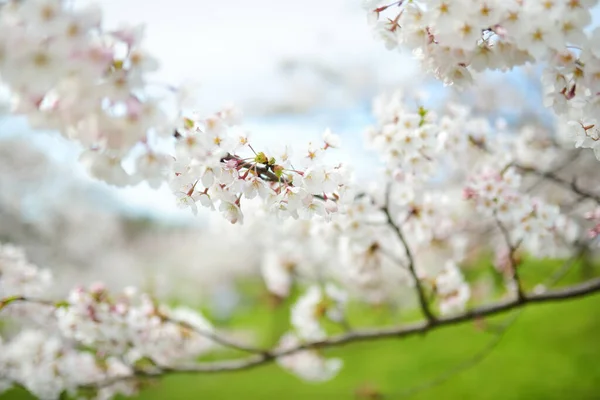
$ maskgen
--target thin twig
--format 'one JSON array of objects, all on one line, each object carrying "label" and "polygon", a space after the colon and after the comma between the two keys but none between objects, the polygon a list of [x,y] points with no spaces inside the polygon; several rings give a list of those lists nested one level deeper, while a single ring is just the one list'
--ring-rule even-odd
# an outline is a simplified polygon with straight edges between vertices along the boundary
[{"label": "thin twig", "polygon": [[[178,325],[183,328],[190,330],[201,336],[211,340],[226,347],[245,352],[261,354],[265,352],[266,350],[239,344],[228,340],[210,331],[201,329],[186,322],[177,320],[164,316],[163,317],[164,321]],[[25,303],[41,305],[52,307],[60,307],[62,303],[23,296],[14,296],[0,299],[0,310],[10,305],[18,303]]]},{"label": "thin twig", "polygon": [[386,196],[385,205],[382,209],[389,225],[394,231],[402,244],[404,248],[406,257],[408,261],[408,269],[415,283],[421,309],[429,324],[434,324],[436,319],[429,308],[428,302],[423,288],[415,270],[415,264],[411,249],[404,236],[402,229],[394,222],[389,209],[389,199],[391,191],[391,185],[388,185],[385,196]]},{"label": "thin twig", "polygon": [[553,182],[568,189],[582,197],[592,200],[600,204],[600,195],[592,193],[580,188],[576,183],[575,180],[569,181],[558,176],[554,172],[549,172],[541,171],[531,167],[527,167],[513,164],[514,167],[520,170],[525,173],[528,173],[536,175]]},{"label": "thin twig", "polygon": [[552,275],[549,279],[550,284],[549,282],[548,286],[552,286],[561,280],[570,271],[572,267],[578,260],[584,256],[587,249],[586,247],[582,246],[579,251],[568,260],[556,271]]},{"label": "thin twig", "polygon": [[1,298],[0,301],[0,310],[9,305],[17,303],[27,303],[54,307],[58,304],[52,301],[35,298],[23,296],[9,296],[11,297]]},{"label": "thin twig", "polygon": [[[569,158],[561,165],[553,169],[553,174],[555,174],[563,170],[574,162],[578,159],[581,153],[581,152],[577,151],[573,156]],[[532,191],[546,180],[545,176],[541,176],[540,178],[526,189],[526,192],[530,192]],[[523,170],[523,167],[518,166],[515,168]]]},{"label": "thin twig", "polygon": [[233,342],[211,331],[201,329],[183,321],[176,320],[169,318],[167,318],[164,320],[180,326],[186,329],[188,329],[201,336],[211,340],[225,347],[240,351],[252,353],[261,354],[266,352],[266,350],[254,347],[248,346]]},{"label": "thin twig", "polygon": [[510,237],[510,234],[506,228],[498,218],[496,218],[496,222],[509,249],[509,261],[511,266],[512,272],[512,277],[513,283],[516,287],[518,300],[521,301],[524,299],[524,293],[522,288],[522,284],[519,276],[518,269],[518,263],[515,256],[517,250],[520,244],[521,243],[513,244]]},{"label": "thin twig", "polygon": [[388,250],[380,246],[379,250],[381,254],[388,258],[388,259],[402,268],[408,271],[409,270],[405,263],[400,259],[393,254]]}]

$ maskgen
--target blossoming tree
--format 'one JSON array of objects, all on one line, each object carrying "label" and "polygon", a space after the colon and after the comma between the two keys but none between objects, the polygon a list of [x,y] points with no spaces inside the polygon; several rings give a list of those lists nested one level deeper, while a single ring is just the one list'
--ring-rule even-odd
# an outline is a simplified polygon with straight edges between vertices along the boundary
[{"label": "blossoming tree", "polygon": [[[291,308],[290,329],[273,349],[233,340],[193,308],[168,306],[134,287],[115,292],[100,284],[76,287],[59,299],[44,297],[53,280],[51,272],[30,264],[22,250],[7,243],[0,247],[0,316],[20,328],[0,342],[0,391],[20,385],[41,399],[56,399],[63,393],[102,398],[132,394],[147,380],[175,373],[205,373],[248,369],[272,362],[308,381],[331,380],[342,367],[341,360],[325,357],[324,349],[356,342],[413,335],[539,303],[564,300],[600,291],[600,279],[591,279],[570,287],[551,288],[560,277],[551,276],[528,291],[519,275],[523,257],[568,259],[565,266],[593,251],[600,228],[600,202],[593,154],[599,157],[600,132],[595,118],[600,102],[600,29],[591,30],[591,8],[597,0],[436,0],[364,1],[370,23],[388,48],[411,49],[426,71],[451,86],[478,85],[476,73],[538,63],[543,67],[544,104],[555,114],[554,128],[518,127],[474,113],[469,105],[449,104],[442,110],[427,109],[419,98],[398,92],[378,98],[373,106],[377,124],[366,133],[366,143],[380,155],[385,168],[370,187],[354,183],[351,166],[328,161],[341,144],[339,137],[327,129],[321,141],[309,143],[305,149],[283,148],[276,152],[253,147],[250,137],[240,128],[240,112],[230,107],[204,117],[189,111],[185,101],[187,88],[155,87],[146,78],[159,64],[143,47],[143,29],[136,27],[105,31],[99,7],[81,7],[59,0],[16,0],[5,3],[0,10],[0,77],[11,92],[14,114],[26,116],[32,127],[55,130],[81,147],[81,161],[94,178],[122,187],[145,181],[155,188],[168,184],[178,205],[196,214],[200,206],[220,214],[232,224],[249,226],[265,243],[261,269],[268,290],[279,299],[289,297],[294,284],[303,292]],[[379,304],[412,293],[424,318],[408,325],[354,328],[345,309],[350,302]],[[506,283],[502,297],[472,300],[472,288],[460,270],[473,252],[494,251],[496,268]],[[198,363],[198,357],[224,347],[247,355],[225,360]],[[344,333],[328,334],[330,324],[340,325]]]}]

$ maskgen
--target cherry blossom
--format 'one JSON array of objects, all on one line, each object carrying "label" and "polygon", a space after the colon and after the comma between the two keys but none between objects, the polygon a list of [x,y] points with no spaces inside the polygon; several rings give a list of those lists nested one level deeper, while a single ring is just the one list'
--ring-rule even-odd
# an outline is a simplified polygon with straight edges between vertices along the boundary
[{"label": "cherry blossom", "polygon": [[[121,188],[145,182],[154,189],[168,186],[177,205],[198,215],[205,208],[235,231],[215,230],[217,240],[234,232],[243,238],[233,247],[250,246],[256,259],[242,262],[245,275],[261,276],[269,299],[279,308],[291,301],[288,331],[271,350],[233,340],[195,307],[173,306],[163,298],[134,287],[116,288],[84,281],[63,293],[53,293],[53,274],[28,261],[23,250],[8,244],[0,244],[0,315],[16,327],[0,339],[0,392],[19,385],[41,399],[56,399],[91,387],[93,396],[102,399],[134,394],[144,379],[179,372],[234,371],[273,361],[305,381],[322,382],[334,378],[343,366],[340,358],[326,358],[323,348],[365,339],[417,333],[536,302],[557,299],[542,291],[527,292],[520,277],[521,258],[578,257],[593,250],[600,230],[600,214],[592,152],[600,160],[600,134],[596,116],[600,110],[600,29],[591,30],[593,0],[539,2],[512,0],[364,1],[375,34],[390,49],[410,48],[426,70],[452,88],[464,89],[481,84],[480,75],[489,70],[509,70],[526,64],[541,63],[543,102],[556,115],[556,121],[511,121],[484,113],[473,100],[449,100],[437,107],[412,90],[398,90],[378,96],[373,103],[374,124],[365,131],[365,144],[376,158],[367,181],[354,178],[353,166],[328,160],[342,147],[341,133],[325,128],[321,137],[300,147],[259,148],[242,123],[242,112],[231,104],[205,116],[189,110],[184,97],[191,87],[151,89],[149,76],[161,66],[145,45],[143,26],[104,29],[101,8],[72,6],[61,0],[11,0],[0,9],[0,77],[11,93],[13,114],[25,116],[34,129],[54,130],[80,147],[80,161],[91,177]],[[356,303],[369,307],[386,305],[420,309],[424,320],[414,325],[355,331],[347,308]],[[475,308],[489,292],[477,296],[473,279],[463,272],[491,250],[504,281],[500,289],[517,300]],[[205,363],[197,360],[224,347],[250,354],[245,358]],[[600,290],[600,284],[592,280],[572,292],[562,289],[556,296],[575,296]],[[345,333],[334,336],[332,326]]]}]

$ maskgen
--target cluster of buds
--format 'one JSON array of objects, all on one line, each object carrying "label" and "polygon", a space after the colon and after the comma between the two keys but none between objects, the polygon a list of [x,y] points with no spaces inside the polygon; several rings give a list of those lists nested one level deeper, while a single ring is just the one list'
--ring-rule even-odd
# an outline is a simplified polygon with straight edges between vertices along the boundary
[{"label": "cluster of buds", "polygon": [[588,235],[591,239],[595,239],[599,234],[600,236],[600,208],[596,208],[596,209],[592,211],[585,214],[585,219],[595,224],[593,227],[588,230]]}]

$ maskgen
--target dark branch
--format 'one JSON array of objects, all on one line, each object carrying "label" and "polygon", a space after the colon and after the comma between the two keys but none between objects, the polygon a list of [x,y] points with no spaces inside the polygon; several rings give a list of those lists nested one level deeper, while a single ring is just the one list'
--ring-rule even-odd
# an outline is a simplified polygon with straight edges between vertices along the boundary
[{"label": "dark branch", "polygon": [[386,191],[386,204],[382,209],[389,225],[394,231],[404,247],[406,257],[408,261],[408,269],[415,283],[421,310],[429,323],[434,323],[436,319],[430,310],[424,290],[418,277],[415,268],[414,258],[401,228],[394,222],[389,210],[389,199],[391,188],[389,185]]},{"label": "dark branch", "polygon": [[[260,167],[255,164],[242,160],[241,158],[235,155],[229,153],[221,159],[222,162],[230,160],[235,160],[239,163],[238,165],[249,170],[256,172],[258,176],[262,177],[265,181],[272,182],[279,182],[283,183],[290,184],[289,180],[284,177],[278,177],[275,173],[271,171],[270,166],[262,166]],[[182,139],[184,137],[176,129],[173,134],[173,137],[178,140]]]},{"label": "dark branch", "polygon": [[518,165],[514,165],[514,167],[525,173],[533,174],[559,185],[570,190],[575,193],[584,198],[592,200],[600,204],[600,195],[586,191],[587,190],[582,189],[576,184],[575,180],[569,181],[565,179],[560,177],[552,172],[541,171],[531,167],[527,167]]},{"label": "dark branch", "polygon": [[248,162],[243,160],[239,157],[231,154],[227,154],[221,161],[235,160],[239,163],[238,165],[249,170],[258,173],[256,174],[265,180],[265,181],[278,183],[279,182],[291,185],[291,182],[287,178],[283,177],[278,177],[268,166],[260,167],[253,163]]},{"label": "dark branch", "polygon": [[509,250],[509,260],[511,267],[512,271],[512,279],[515,286],[516,286],[518,299],[521,301],[524,299],[524,295],[521,282],[519,275],[518,268],[518,263],[516,259],[515,255],[520,243],[516,244],[513,244],[510,237],[510,234],[506,228],[499,219],[496,219],[497,224],[501,232],[507,246]]},{"label": "dark branch", "polygon": [[452,326],[477,319],[502,313],[531,304],[551,302],[576,298],[600,292],[600,277],[577,285],[545,292],[526,295],[521,301],[517,299],[478,307],[460,315],[438,318],[433,325],[428,321],[423,321],[397,327],[358,330],[335,336],[321,341],[302,344],[294,348],[285,350],[274,350],[242,359],[221,361],[170,368],[164,368],[158,371],[139,371],[134,375],[98,383],[103,386],[125,380],[156,377],[169,374],[210,373],[240,371],[255,368],[272,362],[279,357],[290,355],[301,351],[315,349],[322,349],[342,346],[357,342],[393,338],[401,338],[421,334],[443,327]]},{"label": "dark branch", "polygon": [[[576,298],[600,292],[600,277],[585,282],[564,288],[529,294],[524,294],[522,298],[504,301],[478,307],[458,315],[438,318],[433,322],[426,320],[396,327],[370,328],[352,331],[315,342],[303,343],[293,348],[280,350],[276,349],[249,356],[245,358],[188,365],[176,367],[158,367],[151,370],[137,370],[131,375],[113,378],[83,386],[84,390],[109,386],[115,383],[143,378],[159,377],[170,374],[210,373],[242,371],[265,365],[279,358],[307,350],[312,350],[343,346],[357,342],[377,340],[382,339],[407,337],[428,332],[443,327],[451,326],[506,312],[515,309],[522,308],[529,304],[552,302]],[[16,302],[26,302],[30,300],[23,297],[16,297],[1,300],[6,305]],[[33,300],[32,302],[46,305],[55,303]]]},{"label": "dark branch", "polygon": [[[553,173],[554,175],[566,168],[578,159],[581,153],[577,151],[569,158],[565,162],[553,169]],[[541,176],[538,180],[526,189],[526,192],[530,192],[532,191],[546,180],[545,176]],[[523,170],[524,167],[517,166],[517,169]],[[540,174],[537,175],[540,176]]]},{"label": "dark branch", "polygon": [[40,299],[23,296],[13,296],[9,297],[0,299],[0,311],[5,307],[11,304],[18,303],[26,303],[42,305],[47,306],[53,306],[51,307],[57,306],[57,303],[47,300]]},{"label": "dark branch", "polygon": [[194,332],[200,336],[204,337],[213,341],[216,343],[228,348],[245,352],[252,353],[263,354],[266,350],[261,349],[236,343],[229,340],[221,336],[214,332],[206,330],[200,329],[187,323],[183,321],[176,320],[169,318],[165,318],[165,320],[172,323]]}]

